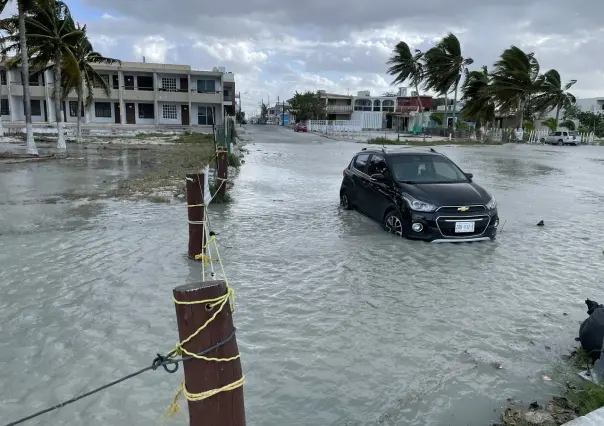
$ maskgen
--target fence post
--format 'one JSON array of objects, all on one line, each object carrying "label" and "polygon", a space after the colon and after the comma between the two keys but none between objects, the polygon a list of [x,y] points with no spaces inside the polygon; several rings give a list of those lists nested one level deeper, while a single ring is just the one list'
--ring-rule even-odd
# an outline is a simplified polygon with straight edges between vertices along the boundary
[{"label": "fence post", "polygon": [[188,256],[193,259],[198,255],[203,254],[205,242],[204,221],[205,210],[204,201],[204,191],[205,177],[204,173],[186,174],[186,187],[188,210],[189,236],[188,249]]},{"label": "fence post", "polygon": [[[190,426],[245,426],[245,416],[243,386],[230,390],[226,390],[199,401],[188,401]],[[186,389],[190,393],[199,393],[224,387],[241,379],[242,371],[240,359],[224,362],[208,361],[200,359],[191,359],[183,362]],[[205,329],[183,346],[189,352],[198,353],[229,338],[234,330],[231,310],[228,301],[215,319],[209,322]],[[180,304],[176,303],[176,312],[180,341],[187,339],[208,321],[219,307],[209,309],[203,304]],[[218,280],[185,285],[174,288],[173,295],[177,302],[194,302],[213,299],[223,296],[227,293],[226,281]],[[239,354],[236,338],[233,336],[227,343],[204,355],[213,358],[230,358]]]},{"label": "fence post", "polygon": [[219,198],[224,198],[226,191],[226,181],[228,177],[228,152],[223,148],[219,148],[217,151],[217,176],[219,181],[218,184],[218,190],[217,194]]}]

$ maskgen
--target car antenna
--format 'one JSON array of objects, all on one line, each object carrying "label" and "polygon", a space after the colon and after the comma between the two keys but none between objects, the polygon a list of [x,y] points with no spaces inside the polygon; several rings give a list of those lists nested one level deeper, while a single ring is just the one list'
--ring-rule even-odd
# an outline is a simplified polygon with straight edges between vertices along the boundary
[{"label": "car antenna", "polygon": [[438,153],[437,152],[434,148],[430,147],[430,151],[434,153]]}]

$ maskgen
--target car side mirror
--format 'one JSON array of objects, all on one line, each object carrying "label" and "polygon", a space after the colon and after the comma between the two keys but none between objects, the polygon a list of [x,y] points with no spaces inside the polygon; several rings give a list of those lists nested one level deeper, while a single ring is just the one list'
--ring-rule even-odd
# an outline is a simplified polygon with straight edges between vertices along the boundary
[{"label": "car side mirror", "polygon": [[473,178],[473,174],[471,173],[464,173],[467,178],[471,181]]},{"label": "car side mirror", "polygon": [[379,173],[371,175],[371,180],[379,182],[383,182],[387,180],[386,179],[385,175],[381,173]]}]

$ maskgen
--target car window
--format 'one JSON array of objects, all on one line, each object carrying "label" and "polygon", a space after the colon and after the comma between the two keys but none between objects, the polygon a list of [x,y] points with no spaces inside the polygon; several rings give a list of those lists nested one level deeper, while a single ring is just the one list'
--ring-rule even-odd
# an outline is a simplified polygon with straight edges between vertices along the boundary
[{"label": "car window", "polygon": [[556,136],[560,136],[563,134],[560,132],[556,132],[552,135]]},{"label": "car window", "polygon": [[387,166],[384,158],[378,155],[374,154],[371,158],[367,170],[367,174],[370,176],[374,174],[387,174]]},{"label": "car window", "polygon": [[395,179],[399,181],[415,183],[452,183],[467,182],[468,180],[464,173],[452,162],[445,157],[434,155],[429,155],[416,154],[412,155],[404,155],[394,156],[389,160],[391,169]]},{"label": "car window", "polygon": [[354,168],[364,173],[366,172],[366,168],[369,158],[370,154],[359,154],[355,159],[354,164]]}]

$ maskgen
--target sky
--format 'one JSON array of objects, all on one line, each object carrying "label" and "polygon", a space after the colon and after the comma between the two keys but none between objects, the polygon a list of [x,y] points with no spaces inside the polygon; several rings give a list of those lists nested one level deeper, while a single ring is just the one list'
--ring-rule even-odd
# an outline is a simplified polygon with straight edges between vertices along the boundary
[{"label": "sky", "polygon": [[259,103],[287,99],[297,91],[318,90],[344,94],[370,89],[373,96],[397,89],[391,85],[392,77],[386,74],[386,62],[395,44],[401,40],[424,52],[450,31],[461,40],[463,56],[475,59],[472,68],[491,66],[505,48],[515,44],[526,51],[535,53],[543,72],[551,68],[558,69],[564,81],[577,79],[571,91],[579,98],[604,96],[604,0],[556,1],[532,0],[508,0],[504,2],[484,0],[427,0],[410,2],[399,0],[221,0],[66,0],[76,21],[86,25],[95,49],[105,55],[128,61],[141,61],[144,55],[147,62],[189,64],[195,69],[209,69],[219,65],[236,74],[236,91],[241,93],[243,108],[248,114],[253,114]]}]

